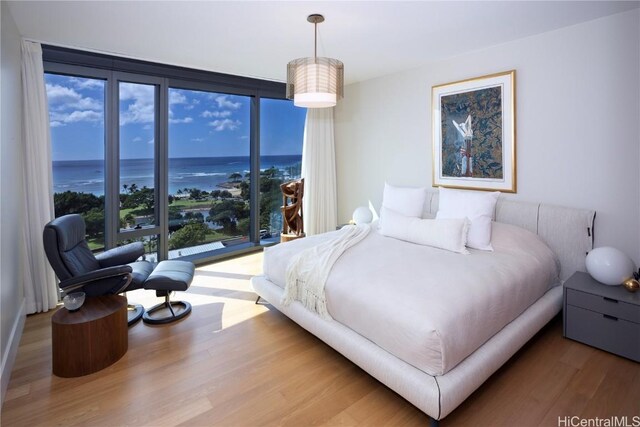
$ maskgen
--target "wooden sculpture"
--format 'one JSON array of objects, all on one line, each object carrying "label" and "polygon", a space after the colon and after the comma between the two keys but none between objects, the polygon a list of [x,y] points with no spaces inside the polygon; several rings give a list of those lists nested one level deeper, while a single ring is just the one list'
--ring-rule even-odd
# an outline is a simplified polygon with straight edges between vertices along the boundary
[{"label": "wooden sculpture", "polygon": [[284,242],[305,236],[304,231],[302,201],[304,193],[304,179],[294,181],[291,181],[280,185],[283,196],[283,205],[281,209],[283,217],[283,230],[281,236],[281,242]]}]

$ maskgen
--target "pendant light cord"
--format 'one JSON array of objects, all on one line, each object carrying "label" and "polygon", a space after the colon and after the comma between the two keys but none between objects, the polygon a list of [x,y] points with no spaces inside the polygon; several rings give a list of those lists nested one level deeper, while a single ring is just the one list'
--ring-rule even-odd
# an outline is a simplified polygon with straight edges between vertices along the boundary
[{"label": "pendant light cord", "polygon": [[317,63],[317,22],[314,22],[314,62]]}]

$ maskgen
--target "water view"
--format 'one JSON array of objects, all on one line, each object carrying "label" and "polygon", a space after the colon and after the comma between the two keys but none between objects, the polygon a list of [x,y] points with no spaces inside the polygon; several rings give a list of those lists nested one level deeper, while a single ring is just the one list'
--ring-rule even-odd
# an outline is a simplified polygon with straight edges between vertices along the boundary
[{"label": "water view", "polygon": [[[243,177],[249,173],[249,157],[244,156],[228,157],[182,158],[169,159],[169,194],[176,195],[178,191],[187,188],[197,188],[201,190],[210,191],[217,189],[219,185],[229,181],[229,176],[237,173]],[[104,193],[104,160],[80,160],[78,161],[53,161],[54,194],[68,191],[90,193],[101,197]],[[148,172],[154,170],[153,159],[123,159],[120,163],[120,181],[129,186],[133,184],[141,188],[145,186],[150,188],[154,187],[154,176]],[[290,176],[294,178],[299,177],[301,160],[301,155],[284,155],[280,156],[261,156],[261,166],[263,170],[274,168],[278,170],[285,179]]]}]

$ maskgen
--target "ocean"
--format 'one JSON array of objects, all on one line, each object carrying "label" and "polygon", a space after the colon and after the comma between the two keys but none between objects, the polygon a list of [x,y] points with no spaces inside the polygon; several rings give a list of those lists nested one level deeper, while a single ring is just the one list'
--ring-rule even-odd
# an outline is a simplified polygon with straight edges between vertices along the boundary
[{"label": "ocean", "polygon": [[[169,194],[176,194],[179,189],[190,188],[196,188],[207,191],[219,189],[216,185],[227,181],[230,174],[238,172],[243,176],[250,170],[250,160],[248,156],[235,157],[174,158],[169,160]],[[69,191],[91,193],[99,196],[104,194],[104,177],[105,165],[103,160],[86,160],[84,161],[53,161],[53,170],[54,193]],[[120,163],[120,180],[121,192],[125,192],[123,185],[130,186],[135,183],[138,188],[146,187],[154,187],[153,177],[154,165],[153,159],[123,159]],[[301,161],[301,155],[283,155],[281,156],[261,156],[261,169],[267,169],[273,167],[281,171],[285,179],[294,179],[299,177]]]}]

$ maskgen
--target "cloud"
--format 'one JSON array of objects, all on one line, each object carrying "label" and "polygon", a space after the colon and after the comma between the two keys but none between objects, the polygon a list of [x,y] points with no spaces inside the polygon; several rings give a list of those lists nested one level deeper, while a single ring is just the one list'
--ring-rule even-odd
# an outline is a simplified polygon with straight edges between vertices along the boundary
[{"label": "cloud", "polygon": [[153,138],[146,143],[153,145],[154,143],[154,139]]},{"label": "cloud", "polygon": [[96,99],[89,97],[85,97],[73,89],[69,87],[58,85],[46,84],[46,89],[48,101],[50,109],[55,111],[74,110],[88,110],[103,111],[103,103]]},{"label": "cloud", "polygon": [[[57,127],[64,126],[70,123],[85,122],[102,122],[104,119],[103,109],[104,105],[103,101],[90,97],[78,92],[73,87],[53,84],[46,84],[47,95],[47,99],[49,106],[49,123],[51,127]],[[101,84],[104,89],[104,82],[92,79],[81,79],[73,77],[68,80],[77,88],[81,90]]]},{"label": "cloud", "polygon": [[67,121],[73,122],[78,121],[101,121],[103,116],[101,113],[94,111],[87,110],[83,111],[74,111],[67,116]]},{"label": "cloud", "polygon": [[169,109],[169,123],[171,124],[175,124],[192,123],[194,118],[187,116],[183,118],[174,118],[174,114],[172,109],[170,107]]},{"label": "cloud", "polygon": [[206,139],[202,138],[192,138],[191,141],[194,142],[202,142]]},{"label": "cloud", "polygon": [[241,104],[240,102],[233,102],[228,99],[230,97],[227,95],[221,95],[214,98],[217,103],[219,108],[224,108],[235,109],[233,110],[240,108]]},{"label": "cloud", "polygon": [[142,138],[140,137],[136,137],[131,141],[135,142],[139,142],[142,141]]},{"label": "cloud", "polygon": [[193,123],[193,119],[190,117],[185,117],[181,119],[171,119],[168,121],[172,124]]},{"label": "cloud", "polygon": [[236,130],[241,123],[239,120],[232,120],[227,118],[227,119],[220,120],[216,120],[212,122],[207,123],[217,131],[232,130]]},{"label": "cloud", "polygon": [[210,118],[214,117],[217,118],[224,118],[228,117],[232,115],[232,112],[228,110],[218,111],[212,111],[206,110],[201,113],[201,117]]},{"label": "cloud", "polygon": [[95,79],[91,78],[87,78],[69,77],[68,80],[76,89],[83,90],[88,90],[99,89],[103,90],[105,86],[105,81],[103,80]]},{"label": "cloud", "polygon": [[103,118],[103,113],[89,110],[80,111],[80,110],[69,112],[61,112],[51,111],[49,115],[50,117],[50,127],[59,127],[70,123],[83,122],[102,122]]},{"label": "cloud", "polygon": [[176,90],[170,90],[169,93],[169,103],[170,105],[177,104],[185,104],[187,103],[187,99],[185,95],[184,95],[180,92]]},{"label": "cloud", "polygon": [[154,86],[141,84],[127,83],[120,83],[119,90],[119,95],[122,107],[122,101],[126,101],[128,105],[125,110],[120,112],[120,125],[124,125],[132,123],[153,123],[155,119],[155,93]]}]

